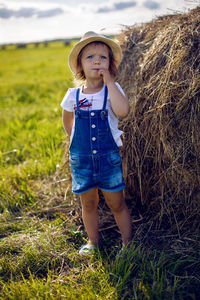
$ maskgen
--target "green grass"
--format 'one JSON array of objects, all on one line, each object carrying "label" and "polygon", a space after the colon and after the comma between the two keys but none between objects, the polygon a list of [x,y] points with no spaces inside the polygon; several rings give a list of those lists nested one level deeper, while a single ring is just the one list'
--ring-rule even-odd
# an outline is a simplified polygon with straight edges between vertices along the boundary
[{"label": "green grass", "polygon": [[53,43],[46,47],[19,49],[11,48],[0,52],[0,190],[0,299],[135,299],[175,299],[198,299],[200,280],[200,236],[182,239],[176,237],[172,240],[163,237],[161,246],[155,232],[156,245],[144,240],[148,230],[142,230],[142,224],[134,227],[134,238],[129,250],[124,252],[122,256],[116,258],[116,254],[120,246],[118,235],[112,229],[102,233],[103,247],[99,253],[93,258],[84,258],[77,256],[77,250],[85,240],[86,236],[82,226],[79,199],[71,193],[69,170],[67,162],[68,156],[65,149],[68,145],[62,125],[60,103],[68,87],[72,85],[72,77],[67,65],[67,56],[72,46],[65,47],[60,43]]},{"label": "green grass", "polygon": [[[1,51],[0,62],[0,75],[1,85],[0,102],[1,106],[0,121],[0,152],[1,182],[0,195],[2,199],[0,206],[1,210],[8,207],[12,210],[16,210],[16,205],[21,206],[34,202],[34,192],[30,187],[29,182],[55,172],[56,168],[60,163],[63,157],[64,141],[64,133],[61,121],[61,113],[60,102],[67,88],[72,83],[72,78],[67,65],[67,54],[70,48],[65,48],[59,44],[54,44],[47,48],[38,48]],[[15,196],[13,199],[13,192]]]}]

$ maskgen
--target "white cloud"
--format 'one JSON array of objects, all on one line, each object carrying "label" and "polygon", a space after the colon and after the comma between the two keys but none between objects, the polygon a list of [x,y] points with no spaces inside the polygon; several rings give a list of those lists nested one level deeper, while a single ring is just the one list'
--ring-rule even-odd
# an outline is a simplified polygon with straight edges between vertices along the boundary
[{"label": "white cloud", "polygon": [[152,10],[159,9],[160,7],[160,3],[159,3],[155,1],[147,0],[149,1],[146,1],[143,3],[144,7],[145,7]]},{"label": "white cloud", "polygon": [[0,18],[4,19],[15,18],[29,18],[35,16],[39,18],[43,18],[50,17],[64,13],[64,11],[60,8],[55,8],[43,10],[37,9],[33,7],[20,7],[22,8],[15,10],[16,9],[3,8],[0,8]]},{"label": "white cloud", "polygon": [[134,1],[122,1],[118,2],[114,1],[116,2],[111,2],[107,4],[105,4],[99,7],[96,11],[98,13],[107,13],[117,11],[121,10],[120,11],[130,8],[131,8],[137,5],[138,4]]}]

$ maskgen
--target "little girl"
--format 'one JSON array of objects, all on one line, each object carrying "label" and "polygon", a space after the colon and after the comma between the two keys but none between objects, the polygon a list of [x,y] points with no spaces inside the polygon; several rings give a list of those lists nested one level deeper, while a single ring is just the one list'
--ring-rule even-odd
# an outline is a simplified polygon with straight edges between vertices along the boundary
[{"label": "little girl", "polygon": [[73,48],[69,56],[69,66],[76,78],[83,80],[83,85],[79,88],[70,88],[67,92],[61,104],[63,111],[63,122],[65,130],[70,137],[70,164],[72,180],[72,191],[80,196],[83,222],[88,236],[88,243],[82,246],[79,253],[84,255],[93,253],[99,243],[98,220],[98,189],[101,190],[109,207],[114,215],[117,224],[121,233],[123,245],[127,245],[131,239],[131,220],[129,212],[123,196],[123,190],[125,187],[122,170],[122,166],[119,148],[122,144],[120,136],[122,133],[118,128],[118,118],[123,118],[127,116],[129,112],[129,103],[118,83],[113,80],[117,73],[117,69],[122,57],[121,48],[112,40],[92,32],[87,32],[77,44]]}]

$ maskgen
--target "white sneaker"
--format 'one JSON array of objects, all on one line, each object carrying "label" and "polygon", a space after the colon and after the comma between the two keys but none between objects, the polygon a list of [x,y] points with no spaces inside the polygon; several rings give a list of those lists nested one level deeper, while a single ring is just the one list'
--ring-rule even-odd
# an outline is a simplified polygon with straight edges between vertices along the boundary
[{"label": "white sneaker", "polygon": [[96,247],[93,245],[89,243],[88,243],[85,245],[81,246],[80,251],[79,249],[79,254],[82,255],[93,255],[95,253]]}]

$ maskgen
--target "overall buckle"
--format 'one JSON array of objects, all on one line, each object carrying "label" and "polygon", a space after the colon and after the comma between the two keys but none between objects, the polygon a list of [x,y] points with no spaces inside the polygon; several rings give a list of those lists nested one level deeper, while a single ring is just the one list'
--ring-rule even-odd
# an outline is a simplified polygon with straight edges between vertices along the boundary
[{"label": "overall buckle", "polygon": [[101,119],[104,120],[106,115],[106,111],[102,110],[104,111],[101,111],[101,113],[100,116],[101,114]]},{"label": "overall buckle", "polygon": [[78,118],[82,117],[81,116],[80,111],[78,110],[75,111],[75,116]]}]

